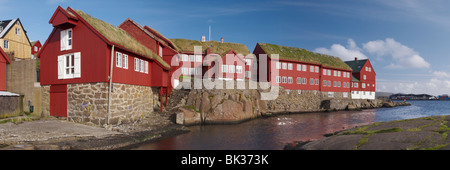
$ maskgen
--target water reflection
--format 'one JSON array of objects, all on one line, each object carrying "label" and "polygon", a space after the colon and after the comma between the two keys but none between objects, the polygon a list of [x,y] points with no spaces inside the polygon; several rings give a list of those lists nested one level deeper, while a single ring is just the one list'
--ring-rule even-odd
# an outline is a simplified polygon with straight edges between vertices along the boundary
[{"label": "water reflection", "polygon": [[285,143],[302,140],[315,140],[324,138],[324,134],[332,133],[357,126],[365,125],[374,122],[375,114],[375,110],[366,110],[362,111],[335,112],[315,113],[309,113],[285,115],[263,119],[259,119],[235,125],[220,125],[194,126],[190,127],[191,132],[189,133],[169,138],[156,142],[143,145],[135,149],[158,150],[207,150],[211,149],[218,150],[277,150],[282,149]]}]

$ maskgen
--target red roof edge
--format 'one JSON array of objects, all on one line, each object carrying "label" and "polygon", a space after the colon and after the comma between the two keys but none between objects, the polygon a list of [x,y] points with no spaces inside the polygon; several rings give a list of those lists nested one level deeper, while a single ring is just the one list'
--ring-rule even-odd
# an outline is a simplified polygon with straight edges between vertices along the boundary
[{"label": "red roof edge", "polygon": [[10,64],[10,61],[6,54],[2,49],[1,47],[0,49],[0,55],[4,57],[6,61],[6,63]]}]

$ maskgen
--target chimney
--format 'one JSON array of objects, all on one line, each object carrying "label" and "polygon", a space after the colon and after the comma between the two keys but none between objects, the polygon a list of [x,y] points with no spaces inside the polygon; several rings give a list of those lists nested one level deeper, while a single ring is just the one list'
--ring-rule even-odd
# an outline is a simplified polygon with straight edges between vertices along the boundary
[{"label": "chimney", "polygon": [[224,40],[222,36],[221,38],[221,43],[223,43],[223,39]]},{"label": "chimney", "polygon": [[355,57],[355,61],[359,60],[357,59],[359,58]]},{"label": "chimney", "polygon": [[201,42],[205,42],[206,41],[206,37],[204,36],[201,37]]},{"label": "chimney", "polygon": [[210,50],[209,46],[206,50],[206,55],[209,55],[210,54]]}]

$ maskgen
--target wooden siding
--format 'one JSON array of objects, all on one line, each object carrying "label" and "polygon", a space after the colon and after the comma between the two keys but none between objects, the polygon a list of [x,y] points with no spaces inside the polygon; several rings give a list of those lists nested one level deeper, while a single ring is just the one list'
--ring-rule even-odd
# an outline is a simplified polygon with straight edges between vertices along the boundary
[{"label": "wooden siding", "polygon": [[[10,52],[14,52],[14,57],[24,59],[31,58],[31,46],[27,36],[22,25],[23,24],[19,22],[21,20],[17,20],[13,25],[12,27],[3,38],[0,38],[0,46],[6,53]],[[8,40],[8,47],[6,50],[4,47],[4,40]],[[20,31],[19,35],[16,34],[16,28],[20,29]],[[19,23],[20,24],[16,24],[18,21]]]}]

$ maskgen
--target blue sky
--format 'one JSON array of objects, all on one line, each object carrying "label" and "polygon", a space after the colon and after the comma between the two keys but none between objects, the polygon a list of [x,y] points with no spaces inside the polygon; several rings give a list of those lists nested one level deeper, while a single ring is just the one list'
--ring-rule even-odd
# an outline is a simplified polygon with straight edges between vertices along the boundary
[{"label": "blue sky", "polygon": [[244,43],[252,52],[257,42],[271,43],[302,48],[312,51],[329,54],[340,57],[344,60],[350,60],[355,57],[370,59],[377,74],[377,91],[413,93],[429,93],[435,95],[450,93],[450,19],[450,1],[440,0],[423,1],[419,0],[339,0],[304,0],[298,1],[290,0],[268,1],[261,0],[241,1],[236,0],[220,1],[188,1],[158,0],[146,1],[130,0],[126,1],[104,0],[44,0],[40,1],[8,0],[0,0],[0,20],[20,18],[31,40],[39,40],[43,43],[51,32],[52,28],[48,21],[59,4],[64,8],[69,6],[75,9],[79,9],[93,16],[116,26],[129,17],[142,25],[147,25],[157,30],[169,38],[183,38],[200,40],[201,35],[208,36],[208,25],[212,27],[211,40],[219,41],[222,36],[226,42]]}]

